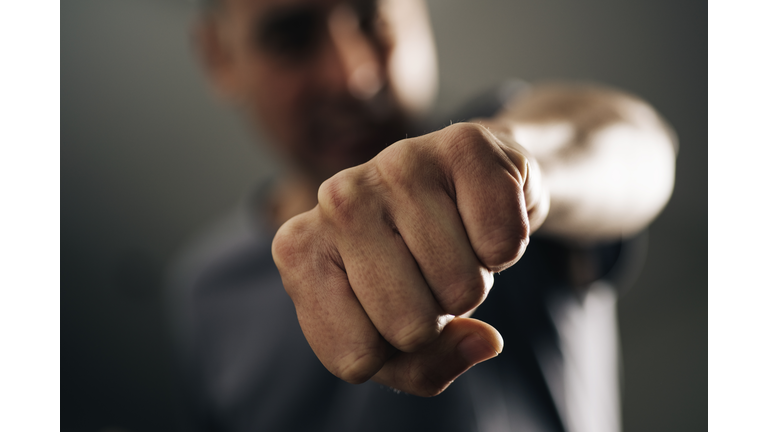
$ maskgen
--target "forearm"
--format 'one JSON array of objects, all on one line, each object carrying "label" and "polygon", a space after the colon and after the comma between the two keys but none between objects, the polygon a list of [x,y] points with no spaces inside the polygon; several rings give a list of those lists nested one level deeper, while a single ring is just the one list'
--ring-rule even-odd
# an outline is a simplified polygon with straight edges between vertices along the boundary
[{"label": "forearm", "polygon": [[550,212],[539,231],[544,233],[580,241],[609,240],[632,234],[646,227],[663,208],[673,191],[676,139],[673,131],[646,102],[614,90],[590,86],[547,85],[535,87],[490,122],[490,127],[500,136],[512,139],[526,148],[539,165],[550,196]]}]

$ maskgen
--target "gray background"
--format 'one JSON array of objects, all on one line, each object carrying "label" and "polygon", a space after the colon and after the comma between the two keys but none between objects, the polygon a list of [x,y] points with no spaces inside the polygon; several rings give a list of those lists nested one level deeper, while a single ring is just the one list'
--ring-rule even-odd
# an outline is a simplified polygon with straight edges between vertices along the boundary
[{"label": "gray background", "polygon": [[[272,158],[252,142],[262,140],[246,129],[233,113],[218,105],[209,94],[190,47],[188,29],[195,10],[185,0],[67,0],[61,7],[61,424],[63,431],[117,429],[136,431],[176,430],[178,401],[161,288],[164,266],[186,239],[232,205],[252,184],[277,169]],[[651,228],[650,250],[645,269],[635,286],[619,303],[625,374],[624,424],[626,431],[698,431],[707,429],[707,183],[707,3],[682,0],[616,2],[607,0],[551,1],[431,0],[430,5],[440,58],[441,88],[437,109],[446,113],[473,94],[509,76],[532,80],[563,78],[596,81],[624,88],[649,100],[676,129],[681,143],[675,192],[668,207]]]}]

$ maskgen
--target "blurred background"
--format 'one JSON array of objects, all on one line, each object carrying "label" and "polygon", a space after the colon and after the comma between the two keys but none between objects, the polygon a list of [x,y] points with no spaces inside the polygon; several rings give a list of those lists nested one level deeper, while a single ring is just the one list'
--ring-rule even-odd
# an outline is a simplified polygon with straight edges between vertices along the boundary
[{"label": "blurred background", "polygon": [[[189,27],[195,13],[193,2],[183,0],[67,0],[61,6],[61,428],[65,431],[177,431],[178,396],[162,289],[165,267],[190,237],[231,207],[251,186],[277,170],[274,159],[257,144],[263,140],[211,97],[191,49]],[[554,78],[594,81],[616,86],[645,98],[675,127],[680,139],[676,188],[670,204],[651,228],[649,251],[645,268],[634,288],[619,300],[619,316],[624,358],[624,431],[703,431],[707,426],[707,3],[682,0],[637,0],[623,3],[606,0],[554,1],[429,0],[439,57],[441,86],[436,111],[447,114],[476,93],[511,76],[533,81]]]}]

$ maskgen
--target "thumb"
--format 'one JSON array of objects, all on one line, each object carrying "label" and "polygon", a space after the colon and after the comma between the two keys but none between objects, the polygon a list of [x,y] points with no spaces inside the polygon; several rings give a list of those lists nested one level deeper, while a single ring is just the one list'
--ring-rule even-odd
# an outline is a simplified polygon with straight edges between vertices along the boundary
[{"label": "thumb", "polygon": [[422,350],[412,353],[397,352],[372,379],[379,383],[414,395],[428,397],[440,394],[459,376],[476,364],[497,356],[503,349],[503,339],[496,329],[480,320],[456,317],[445,327],[437,340]]}]

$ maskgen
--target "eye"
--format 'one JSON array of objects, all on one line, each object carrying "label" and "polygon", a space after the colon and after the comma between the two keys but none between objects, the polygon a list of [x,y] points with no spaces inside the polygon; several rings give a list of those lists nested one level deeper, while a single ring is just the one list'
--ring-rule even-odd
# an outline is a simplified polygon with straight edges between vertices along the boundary
[{"label": "eye", "polygon": [[319,11],[312,9],[297,9],[295,10],[278,11],[268,15],[262,22],[256,36],[257,45],[263,50],[276,56],[294,59],[300,59],[308,56],[313,50],[320,37],[321,23],[321,15]]}]

